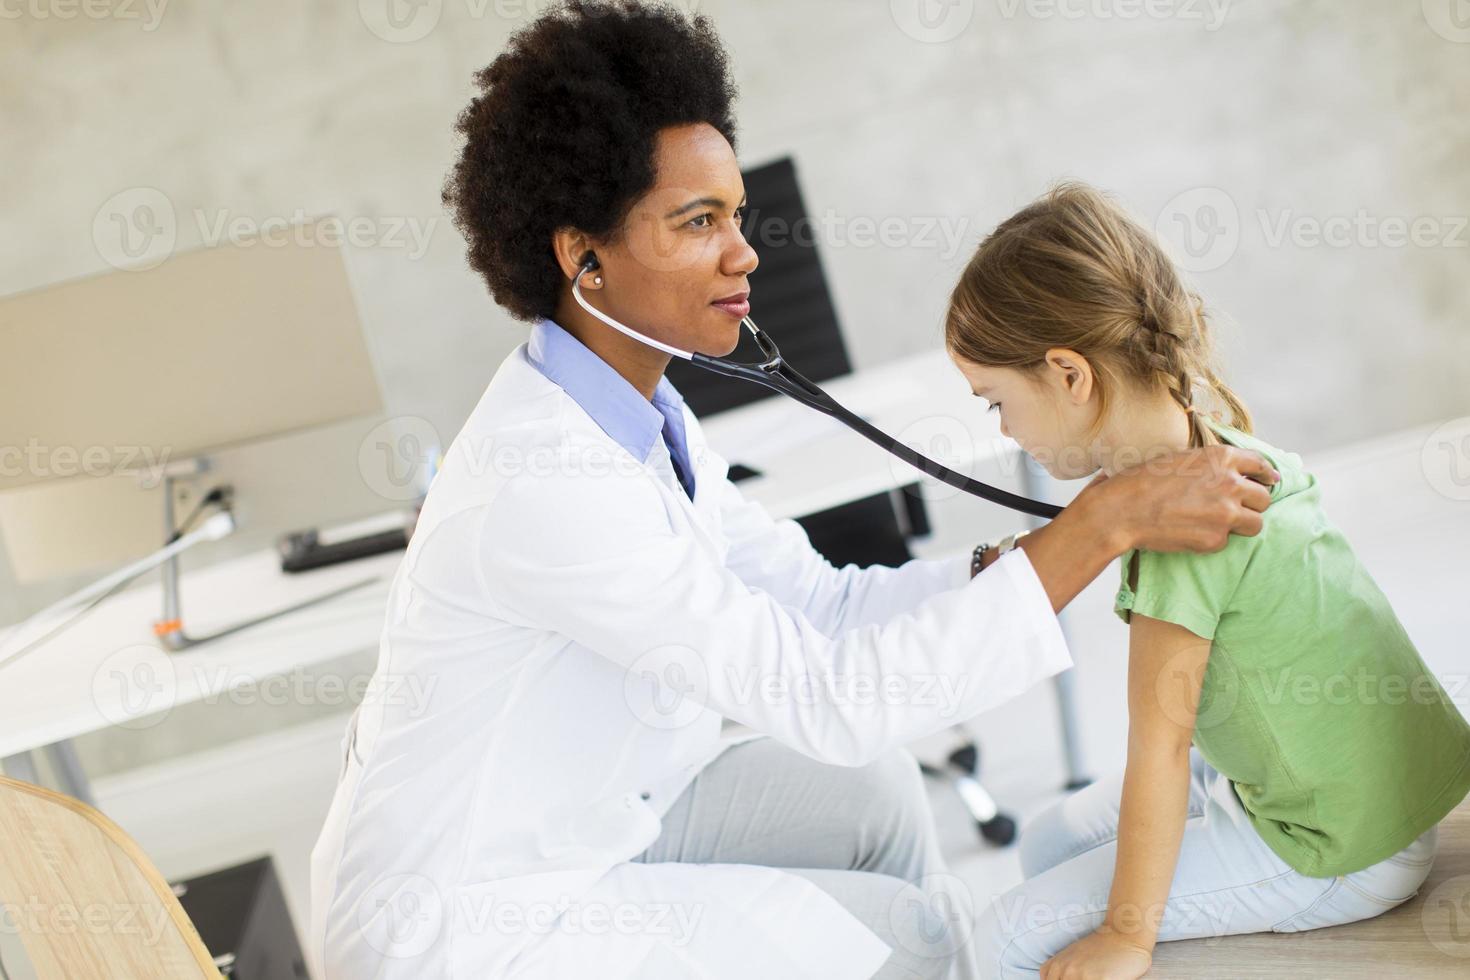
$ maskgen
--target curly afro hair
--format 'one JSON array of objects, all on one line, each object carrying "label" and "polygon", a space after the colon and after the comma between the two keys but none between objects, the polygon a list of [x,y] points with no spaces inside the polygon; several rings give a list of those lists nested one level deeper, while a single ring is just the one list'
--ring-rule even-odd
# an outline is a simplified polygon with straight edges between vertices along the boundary
[{"label": "curly afro hair", "polygon": [[736,144],[732,111],[736,93],[723,47],[707,17],[688,18],[668,5],[619,0],[565,0],[513,35],[505,52],[474,76],[479,92],[457,118],[456,130],[466,138],[461,155],[445,182],[441,197],[468,244],[468,265],[483,276],[495,301],[521,321],[553,317],[564,278],[552,251],[552,232],[567,226],[604,240],[614,238],[635,201],[655,185],[654,155],[658,131],[671,126],[706,122]]}]

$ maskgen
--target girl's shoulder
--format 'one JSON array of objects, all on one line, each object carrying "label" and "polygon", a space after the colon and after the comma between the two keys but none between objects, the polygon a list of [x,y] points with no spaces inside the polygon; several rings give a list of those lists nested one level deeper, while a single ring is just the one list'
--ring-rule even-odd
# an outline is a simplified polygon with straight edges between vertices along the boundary
[{"label": "girl's shoulder", "polygon": [[1296,453],[1285,450],[1265,441],[1253,433],[1248,433],[1218,420],[1205,414],[1204,419],[1208,426],[1222,442],[1239,448],[1258,452],[1282,475],[1281,481],[1271,488],[1272,503],[1315,488],[1316,484],[1315,478],[1307,472],[1300,456]]},{"label": "girl's shoulder", "polygon": [[1332,531],[1322,511],[1315,477],[1306,471],[1299,455],[1276,447],[1255,435],[1208,418],[1211,430],[1225,443],[1259,453],[1281,473],[1282,479],[1271,490],[1271,504],[1264,515],[1262,532],[1252,538],[1233,534],[1223,550],[1205,554],[1189,553],[1130,552],[1123,556],[1121,586],[1115,600],[1115,611],[1127,622],[1133,612],[1182,625],[1204,638],[1211,638],[1222,617],[1253,596],[1291,591],[1303,551]]}]

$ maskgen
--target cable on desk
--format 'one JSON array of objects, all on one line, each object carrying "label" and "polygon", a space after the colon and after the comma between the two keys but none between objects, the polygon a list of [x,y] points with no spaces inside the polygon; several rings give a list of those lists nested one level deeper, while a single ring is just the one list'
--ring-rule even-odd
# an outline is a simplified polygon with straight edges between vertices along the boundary
[{"label": "cable on desk", "polygon": [[[70,627],[131,582],[123,581],[91,601],[46,633],[7,657],[0,664],[0,672],[28,653],[51,639],[59,633]],[[10,980],[1,971],[0,980]]]},{"label": "cable on desk", "polygon": [[[114,595],[134,579],[128,577],[85,604],[69,617],[38,638],[0,660],[0,670],[72,626],[106,600]],[[198,520],[204,509],[214,503],[227,507],[232,489],[227,485],[220,485],[213,488],[200,500],[192,512],[177,529],[173,531],[166,546],[172,546],[182,538]],[[0,980],[9,980],[1,975]]]},{"label": "cable on desk", "polygon": [[225,504],[230,494],[230,488],[224,484],[213,488],[198,502],[193,510],[173,533],[166,543],[170,544],[176,541],[186,533],[197,520],[204,508],[212,504]]}]

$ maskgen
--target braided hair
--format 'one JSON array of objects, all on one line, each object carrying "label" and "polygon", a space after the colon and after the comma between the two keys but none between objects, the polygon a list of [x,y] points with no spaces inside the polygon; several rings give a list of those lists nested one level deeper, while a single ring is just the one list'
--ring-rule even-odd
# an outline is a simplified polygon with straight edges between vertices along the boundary
[{"label": "braided hair", "polygon": [[949,351],[973,363],[1039,372],[1050,348],[1070,348],[1088,359],[1097,373],[1100,425],[1112,397],[1129,387],[1165,391],[1191,417],[1191,444],[1202,447],[1219,441],[1204,419],[1207,414],[1223,422],[1221,413],[1199,403],[1200,396],[1218,401],[1237,430],[1252,432],[1252,419],[1244,404],[1219,375],[1203,300],[1189,289],[1158,241],[1110,198],[1086,184],[1066,181],[1000,225],[981,245],[954,289],[944,326]]}]

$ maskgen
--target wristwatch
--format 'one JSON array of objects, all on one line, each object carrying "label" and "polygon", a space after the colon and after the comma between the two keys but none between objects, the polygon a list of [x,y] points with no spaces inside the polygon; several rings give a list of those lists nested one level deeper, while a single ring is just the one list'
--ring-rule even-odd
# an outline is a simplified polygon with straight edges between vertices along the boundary
[{"label": "wristwatch", "polygon": [[[1006,537],[996,546],[997,554],[997,560],[1016,548],[1021,538],[1029,534],[1030,530],[1022,530]],[[975,548],[972,554],[971,567],[971,577],[978,575],[983,568],[983,556],[992,546],[987,543],[982,543]]]},{"label": "wristwatch", "polygon": [[1015,533],[1002,540],[997,547],[998,557],[1002,557],[1016,548],[1022,538],[1031,532],[1028,530],[1023,530]]}]

